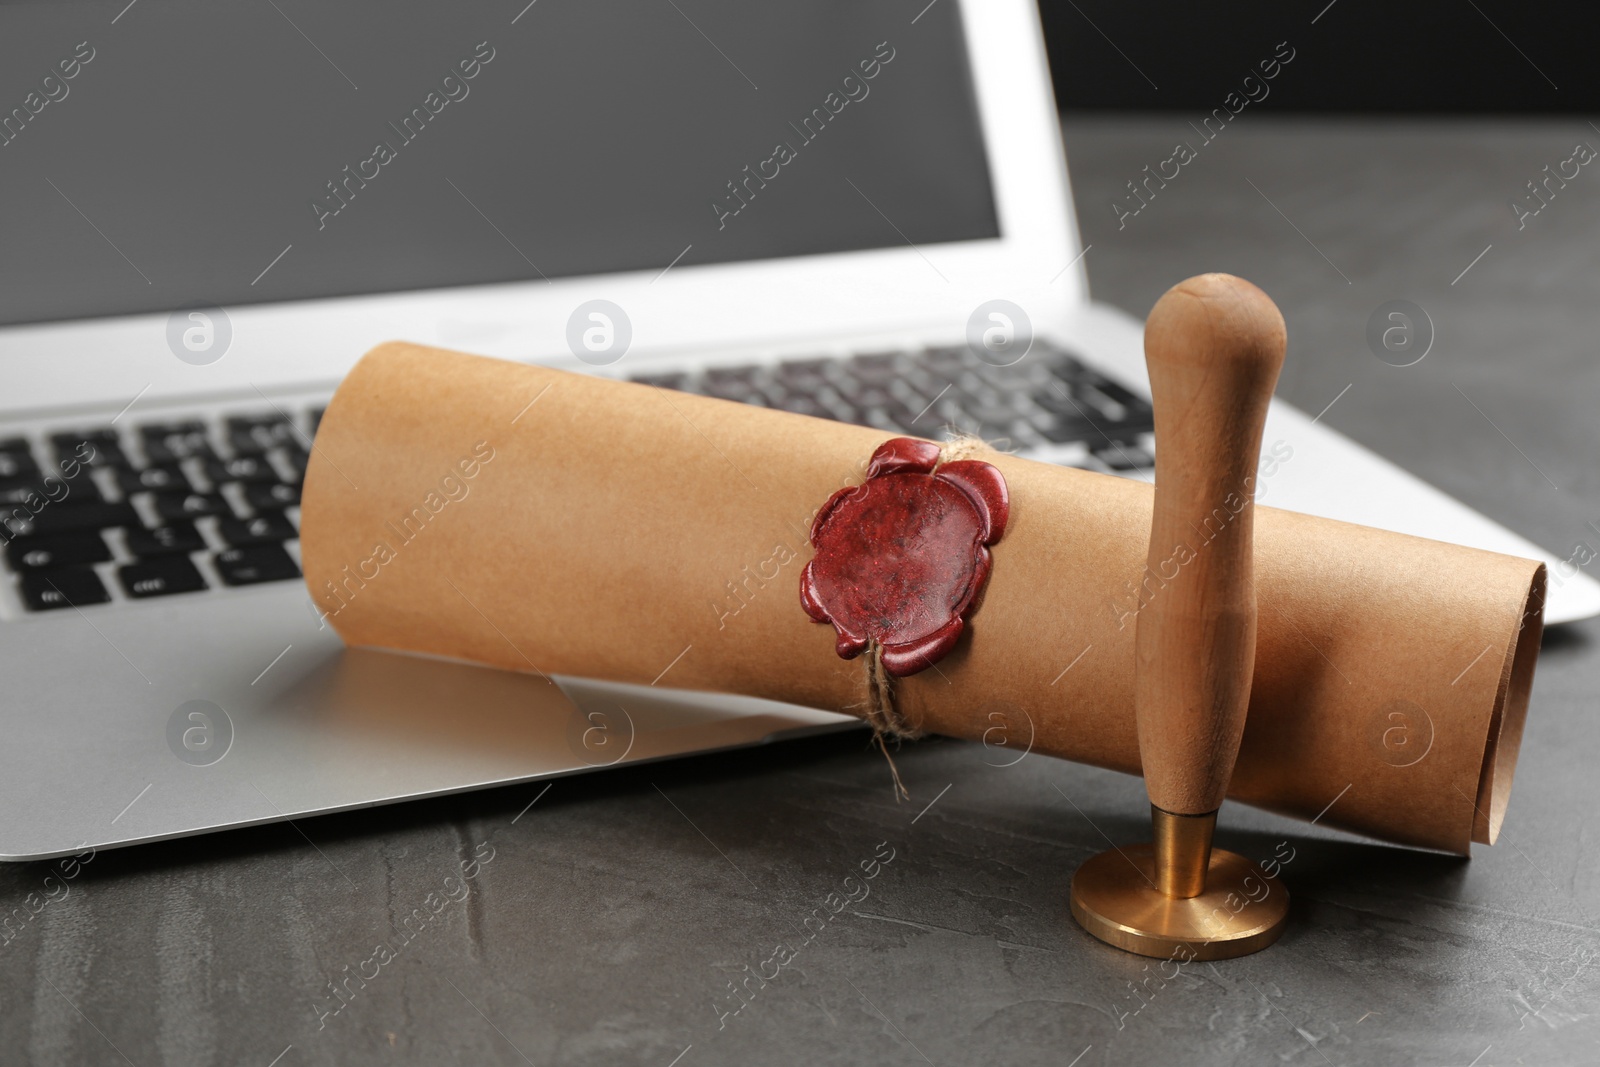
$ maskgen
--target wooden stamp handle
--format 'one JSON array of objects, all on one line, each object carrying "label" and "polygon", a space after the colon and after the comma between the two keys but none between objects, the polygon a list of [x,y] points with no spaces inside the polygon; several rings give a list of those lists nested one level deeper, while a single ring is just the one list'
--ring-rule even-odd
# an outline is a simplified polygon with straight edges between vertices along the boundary
[{"label": "wooden stamp handle", "polygon": [[1137,618],[1135,700],[1141,759],[1151,804],[1178,815],[1199,815],[1220,808],[1237,755],[1248,706],[1256,643],[1256,604],[1252,565],[1253,498],[1264,420],[1284,356],[1287,332],[1280,311],[1258,287],[1228,274],[1205,274],[1186,280],[1163,294],[1148,318],[1145,337],[1157,439],[1156,484],[1147,568],[1139,583],[1140,610]]}]

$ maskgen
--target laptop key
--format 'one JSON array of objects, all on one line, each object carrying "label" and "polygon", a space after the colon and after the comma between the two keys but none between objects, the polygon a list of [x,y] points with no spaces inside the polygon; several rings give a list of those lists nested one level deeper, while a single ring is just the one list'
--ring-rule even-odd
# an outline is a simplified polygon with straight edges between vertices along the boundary
[{"label": "laptop key", "polygon": [[1134,444],[1114,444],[1102,445],[1091,450],[1093,456],[1113,470],[1122,471],[1145,469],[1153,469],[1155,460],[1142,449]]},{"label": "laptop key", "polygon": [[1041,376],[1033,372],[1032,366],[1015,365],[1003,367],[983,365],[969,369],[968,373],[988,388],[1004,392],[1026,391],[1044,384],[1048,379],[1048,375]]},{"label": "laptop key", "polygon": [[309,459],[309,454],[306,450],[296,447],[286,447],[280,450],[294,476],[294,482],[297,484],[303,480]]},{"label": "laptop key", "polygon": [[921,364],[936,365],[964,364],[970,356],[968,348],[964,345],[935,346],[927,348],[912,356],[913,360]]},{"label": "laptop key", "polygon": [[115,474],[119,488],[126,495],[144,492],[188,492],[192,490],[192,484],[177,465],[157,465],[140,469],[119,468]]},{"label": "laptop key", "polygon": [[762,377],[762,368],[756,364],[707,368],[703,373],[703,379],[708,383],[739,383],[750,384]]},{"label": "laptop key", "polygon": [[211,459],[215,456],[204,424],[197,421],[187,421],[182,423],[146,425],[139,429],[147,459],[153,464],[170,464],[189,458]]},{"label": "laptop key", "polygon": [[[64,469],[73,470],[74,476],[68,479],[64,473],[46,469],[33,478],[22,481],[0,482],[0,503],[28,502],[31,495],[53,503],[74,502],[100,502],[104,496],[85,465],[75,463]],[[36,500],[33,504],[36,510],[40,505]]]},{"label": "laptop key", "polygon": [[82,530],[90,530],[139,525],[139,519],[133,507],[126,503],[76,502],[69,499],[58,503],[51,503],[31,515],[23,508],[14,508],[10,512],[0,511],[0,524],[6,536],[13,538]]},{"label": "laptop key", "polygon": [[8,541],[32,536],[38,532],[35,521],[37,514],[41,513],[44,506],[37,497],[30,497],[26,500],[0,505],[0,540]]},{"label": "laptop key", "polygon": [[862,410],[855,421],[856,424],[897,433],[903,432],[901,428],[889,414],[881,407],[871,407]]},{"label": "laptop key", "polygon": [[224,498],[216,494],[192,492],[188,493],[160,493],[155,496],[156,511],[164,523],[174,522],[209,516],[226,516],[232,514],[232,510]]},{"label": "laptop key", "polygon": [[882,386],[900,377],[906,366],[906,361],[899,352],[862,354],[851,357],[845,364],[846,369],[858,380],[868,384]]},{"label": "laptop key", "polygon": [[263,484],[246,484],[243,489],[246,500],[252,509],[258,512],[280,510],[287,507],[299,505],[301,498],[301,488],[297,485],[277,483],[269,485]]},{"label": "laptop key", "polygon": [[825,358],[793,360],[780,363],[776,369],[776,378],[794,392],[805,393],[835,382],[843,376],[839,361]]},{"label": "laptop key", "polygon": [[225,518],[220,521],[218,528],[223,539],[231,546],[238,547],[280,542],[297,538],[299,533],[281,512],[264,512],[250,519]]},{"label": "laptop key", "polygon": [[754,401],[758,396],[755,386],[751,382],[734,379],[713,379],[708,376],[699,391],[707,396],[743,403]]},{"label": "laptop key", "polygon": [[952,434],[979,435],[981,428],[979,422],[960,407],[945,402],[936,406],[935,411],[940,417],[940,426],[946,437]]},{"label": "laptop key", "polygon": [[1048,412],[1081,418],[1088,417],[1089,408],[1072,395],[1070,390],[1059,385],[1053,385],[1032,394],[1033,402]]},{"label": "laptop key", "polygon": [[1100,377],[1088,365],[1072,354],[1063,351],[1059,351],[1051,357],[1047,357],[1045,361],[1055,375],[1065,381],[1071,382],[1088,381]]},{"label": "laptop key", "polygon": [[64,464],[70,460],[91,467],[116,467],[128,465],[128,460],[122,449],[119,435],[115,429],[106,428],[79,432],[66,432],[51,434],[50,441],[59,461]]},{"label": "laptop key", "polygon": [[298,442],[298,437],[292,424],[280,415],[265,416],[235,416],[227,418],[224,423],[228,444],[237,455],[259,455],[279,446]]},{"label": "laptop key", "polygon": [[5,553],[7,561],[13,569],[20,571],[40,570],[110,561],[112,557],[104,538],[96,531],[77,531],[52,536],[17,538],[6,545]]},{"label": "laptop key", "polygon": [[25,479],[0,483],[0,509],[8,509],[19,505],[27,507],[31,511],[38,511],[47,504],[48,498],[44,493],[43,481],[36,479]]},{"label": "laptop key", "polygon": [[1134,442],[1140,434],[1154,432],[1153,411],[1148,402],[1136,396],[1124,388],[1097,375],[1095,380],[1081,384],[1076,389],[1082,400],[1086,415],[1093,417],[1098,427],[1109,439],[1120,442]]},{"label": "laptop key", "polygon": [[300,571],[285,549],[278,543],[223,550],[213,555],[213,562],[225,583],[231,586],[240,586],[300,578]]},{"label": "laptop key", "polygon": [[794,413],[824,418],[833,418],[832,414],[821,405],[816,399],[802,394],[788,396],[775,406],[780,409]]},{"label": "laptop key", "polygon": [[1014,431],[1017,425],[1015,420],[991,423],[980,421],[978,436],[989,442],[1004,441],[1008,446],[1013,440]]},{"label": "laptop key", "polygon": [[24,572],[20,578],[20,590],[26,606],[32,611],[42,611],[104,603],[110,600],[109,594],[99,577],[92,568],[83,566]]},{"label": "laptop key", "polygon": [[916,408],[897,402],[889,405],[885,409],[887,414],[902,431],[923,436],[937,432],[937,419],[927,412],[930,405],[920,405]]},{"label": "laptop key", "polygon": [[118,568],[118,578],[128,596],[138,599],[204,590],[209,587],[191,560],[186,555],[169,555],[124,565]]},{"label": "laptop key", "polygon": [[204,466],[206,476],[214,486],[230,482],[255,483],[268,483],[278,481],[278,474],[264,455],[243,455],[224,460],[208,460]]},{"label": "laptop key", "polygon": [[1053,417],[1044,417],[1033,420],[1033,425],[1046,440],[1056,444],[1064,444],[1076,442],[1099,442],[1103,443],[1104,439],[1088,419],[1078,415],[1060,415]]},{"label": "laptop key", "polygon": [[1020,419],[1013,423],[1009,436],[1012,446],[1019,449],[1036,447],[1045,443],[1045,438],[1025,419]]},{"label": "laptop key", "polygon": [[884,407],[898,399],[888,389],[877,385],[848,384],[841,386],[841,394],[845,399],[856,407],[864,409],[878,407]]},{"label": "laptop key", "polygon": [[192,522],[180,521],[154,528],[138,527],[129,528],[126,532],[126,539],[129,551],[135,556],[143,558],[172,554],[183,554],[204,549],[207,545]]},{"label": "laptop key", "polygon": [[676,372],[636,375],[628,379],[634,383],[679,391],[685,391],[689,378],[688,374]]},{"label": "laptop key", "polygon": [[991,426],[1009,426],[1017,417],[1017,410],[1006,403],[981,402],[965,404],[965,410],[986,427]]},{"label": "laptop key", "polygon": [[20,438],[0,440],[0,481],[32,478],[38,475],[38,466],[27,441]]},{"label": "laptop key", "polygon": [[1101,430],[1112,441],[1124,444],[1135,444],[1144,434],[1153,433],[1153,419],[1135,414],[1120,422],[1101,425]]}]

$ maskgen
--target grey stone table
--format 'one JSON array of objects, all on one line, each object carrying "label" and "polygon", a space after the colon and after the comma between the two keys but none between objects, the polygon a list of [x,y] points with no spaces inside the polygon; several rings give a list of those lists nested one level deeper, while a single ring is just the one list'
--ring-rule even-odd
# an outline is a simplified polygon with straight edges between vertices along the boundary
[{"label": "grey stone table", "polygon": [[[934,739],[904,748],[898,760],[915,800],[895,804],[881,763],[859,733],[308,821],[98,855],[0,950],[0,1061],[89,1064],[678,1064],[1263,1064],[1488,1065],[1600,1063],[1600,847],[1594,827],[1600,624],[1584,623],[1549,634],[1539,668],[1517,786],[1500,844],[1469,861],[1381,847],[1243,809],[1229,809],[1221,842],[1253,856],[1292,847],[1293,927],[1271,952],[1166,978],[1081,934],[1066,912],[1070,873],[1093,852],[1147,833],[1140,781],[1034,756],[1008,768],[982,746]],[[1596,360],[1600,174],[1583,173],[1520,229],[1507,202],[1579,140],[1600,141],[1587,123],[1277,123],[1243,117],[1121,228],[1110,202],[1188,132],[1182,119],[1070,122],[1066,130],[1096,296],[1142,314],[1171,281],[1208,269],[1254,278],[1283,306],[1292,343],[1281,394],[1338,428],[1564,555],[1578,541],[1599,547],[1600,363]],[[1403,370],[1378,362],[1362,341],[1370,311],[1396,297],[1424,306],[1438,333],[1427,359]],[[44,890],[50,864],[0,867],[0,898],[9,908]],[[778,978],[730,991],[787,945]]]}]

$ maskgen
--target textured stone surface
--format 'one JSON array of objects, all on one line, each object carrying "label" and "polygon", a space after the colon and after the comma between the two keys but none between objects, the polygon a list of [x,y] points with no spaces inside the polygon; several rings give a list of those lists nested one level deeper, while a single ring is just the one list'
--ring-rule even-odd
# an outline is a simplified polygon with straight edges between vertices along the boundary
[{"label": "textured stone surface", "polygon": [[[1539,668],[1518,780],[1500,844],[1467,861],[1367,844],[1237,807],[1224,811],[1221,844],[1263,859],[1289,841],[1292,928],[1265,954],[1149,980],[1146,962],[1099,945],[1071,924],[1065,895],[1074,866],[1108,844],[1147,834],[1141,782],[1042,758],[936,739],[905,746],[896,757],[914,799],[895,804],[886,767],[861,733],[522,787],[100,854],[0,950],[0,1061],[90,1064],[525,1064],[856,1064],[1419,1065],[1591,1064],[1600,1061],[1600,854],[1591,829],[1600,627],[1591,622],[1550,633]],[[1567,549],[1600,514],[1595,248],[1600,237],[1600,177],[1584,173],[1519,234],[1505,202],[1588,130],[1582,123],[1268,124],[1247,113],[1120,233],[1106,202],[1146,164],[1169,156],[1181,119],[1067,126],[1096,296],[1142,313],[1173,280],[1205,270],[1228,270],[1263,284],[1288,318],[1291,352],[1281,392],[1314,414],[1350,384],[1324,419],[1554,549]],[[1440,337],[1424,362],[1404,371],[1378,363],[1362,341],[1369,311],[1390,298],[1414,299],[1432,314]],[[443,904],[335,1017],[328,985],[361,968],[381,939],[396,945],[414,908],[430,915],[484,841],[493,851],[460,901]],[[20,908],[53,867],[0,866],[0,902]],[[792,956],[735,1016],[728,983],[769,965],[780,942]],[[1495,247],[1452,288],[1451,280],[1489,243]]]}]

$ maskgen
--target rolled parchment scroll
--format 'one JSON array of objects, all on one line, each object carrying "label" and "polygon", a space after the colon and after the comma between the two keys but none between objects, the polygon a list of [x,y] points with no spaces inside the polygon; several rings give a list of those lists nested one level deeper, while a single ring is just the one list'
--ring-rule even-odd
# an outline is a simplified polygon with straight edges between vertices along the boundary
[{"label": "rolled parchment scroll", "polygon": [[[863,664],[836,656],[832,628],[812,623],[797,597],[811,517],[838,487],[860,481],[873,449],[895,434],[645,386],[396,342],[370,351],[341,384],[322,418],[303,488],[301,550],[309,592],[346,643],[464,659],[503,668],[744,694],[861,715],[866,697]],[[1259,627],[1248,719],[1227,795],[1250,805],[1399,843],[1467,854],[1471,842],[1494,843],[1507,804],[1541,635],[1545,569],[1528,560],[1262,507],[1253,520]],[[1146,566],[1153,491],[1146,483],[993,454],[1010,490],[1011,519],[983,599],[956,649],[937,666],[898,682],[901,713],[921,730],[978,740],[998,725],[1040,753],[1136,774],[1141,768],[1133,707],[1136,614],[1247,505],[1249,485],[1154,566]]]}]

